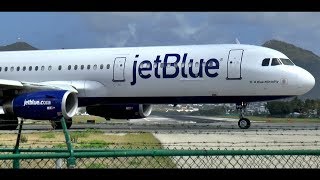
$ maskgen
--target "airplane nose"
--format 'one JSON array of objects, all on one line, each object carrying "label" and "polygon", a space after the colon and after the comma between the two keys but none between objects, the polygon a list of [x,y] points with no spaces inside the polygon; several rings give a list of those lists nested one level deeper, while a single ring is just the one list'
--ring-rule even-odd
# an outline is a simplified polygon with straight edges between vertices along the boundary
[{"label": "airplane nose", "polygon": [[306,92],[310,91],[314,86],[315,84],[315,80],[314,76],[310,73],[308,71],[304,70],[303,74],[301,74],[302,80],[301,84],[303,85],[303,90],[304,88]]}]

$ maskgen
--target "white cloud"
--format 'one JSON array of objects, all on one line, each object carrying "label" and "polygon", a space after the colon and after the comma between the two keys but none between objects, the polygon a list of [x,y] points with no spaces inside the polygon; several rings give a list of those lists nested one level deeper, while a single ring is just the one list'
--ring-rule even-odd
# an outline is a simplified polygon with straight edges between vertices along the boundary
[{"label": "white cloud", "polygon": [[156,45],[187,44],[224,43],[233,43],[235,38],[239,38],[242,43],[250,42],[252,44],[261,44],[265,41],[274,38],[289,42],[294,42],[299,46],[320,52],[315,48],[313,44],[317,43],[320,36],[320,13],[290,12],[188,12],[123,12],[108,12],[106,13],[80,13],[85,17],[85,21],[88,25],[88,30],[99,36],[99,43],[105,46],[133,46]]}]

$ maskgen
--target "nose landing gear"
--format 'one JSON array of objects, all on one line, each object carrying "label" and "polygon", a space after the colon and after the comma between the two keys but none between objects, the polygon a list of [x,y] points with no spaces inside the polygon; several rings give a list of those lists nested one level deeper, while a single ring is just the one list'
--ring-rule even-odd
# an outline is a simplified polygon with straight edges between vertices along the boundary
[{"label": "nose landing gear", "polygon": [[244,111],[247,105],[247,103],[243,102],[239,103],[236,104],[236,109],[240,109],[240,121],[239,119],[238,124],[239,128],[244,129],[248,129],[250,127],[251,123],[249,119],[245,118],[244,117]]}]

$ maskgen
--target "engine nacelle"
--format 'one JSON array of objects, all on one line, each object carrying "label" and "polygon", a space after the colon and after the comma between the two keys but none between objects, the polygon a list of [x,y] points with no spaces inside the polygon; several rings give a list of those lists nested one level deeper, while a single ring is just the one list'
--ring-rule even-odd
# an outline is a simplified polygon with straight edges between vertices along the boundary
[{"label": "engine nacelle", "polygon": [[144,118],[150,115],[152,111],[152,107],[151,105],[139,104],[125,104],[121,105],[108,105],[90,106],[86,107],[87,114],[99,116],[107,118],[120,119],[137,119]]},{"label": "engine nacelle", "polygon": [[73,117],[76,113],[78,106],[78,99],[75,92],[68,91],[62,90],[60,91],[45,91],[33,92],[19,95],[11,100],[4,103],[3,106],[4,111],[9,114],[13,114],[18,117],[22,117],[22,118],[39,120],[46,119],[51,119],[60,116],[62,116],[67,119]]}]

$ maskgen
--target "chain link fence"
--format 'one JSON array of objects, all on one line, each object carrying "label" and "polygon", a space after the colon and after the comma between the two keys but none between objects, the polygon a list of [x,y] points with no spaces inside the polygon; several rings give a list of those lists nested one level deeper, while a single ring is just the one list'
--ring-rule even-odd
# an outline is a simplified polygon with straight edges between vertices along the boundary
[{"label": "chain link fence", "polygon": [[126,149],[122,148],[114,149],[75,149],[72,157],[67,149],[49,149],[43,148],[39,149],[20,149],[18,154],[13,154],[13,149],[5,148],[0,150],[0,168],[24,168],[22,169],[34,168],[38,169],[83,168],[87,169],[94,168],[180,168],[206,168],[225,169],[268,168],[320,168],[320,150],[201,150],[179,149]]}]

